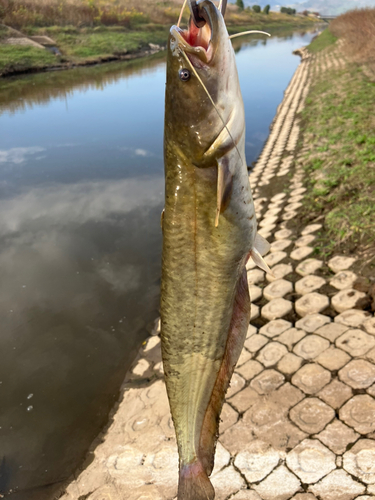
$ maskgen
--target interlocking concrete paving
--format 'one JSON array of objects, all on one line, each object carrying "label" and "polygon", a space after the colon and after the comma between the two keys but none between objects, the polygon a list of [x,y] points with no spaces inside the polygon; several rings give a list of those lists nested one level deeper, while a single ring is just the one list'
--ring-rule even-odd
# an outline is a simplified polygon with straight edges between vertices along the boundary
[{"label": "interlocking concrete paving", "polygon": [[[305,55],[286,91],[264,148],[250,176],[261,233],[270,239],[271,252],[266,259],[274,275],[266,274],[249,261],[247,268],[253,304],[251,325],[222,412],[219,438],[212,480],[218,500],[367,500],[375,497],[375,317],[355,307],[362,294],[352,288],[357,275],[350,269],[356,261],[353,257],[336,255],[326,263],[313,255],[315,236],[323,227],[317,222],[295,231],[291,221],[298,211],[306,190],[302,184],[304,172],[294,152],[299,135],[298,113],[303,107],[311,80],[328,68],[343,69],[345,62],[340,55],[322,53],[311,58]],[[62,500],[174,500],[177,492],[178,460],[175,437],[164,385],[158,327],[154,334],[141,349],[123,386],[121,400],[113,412],[108,427],[93,443],[88,466],[71,481]]]}]

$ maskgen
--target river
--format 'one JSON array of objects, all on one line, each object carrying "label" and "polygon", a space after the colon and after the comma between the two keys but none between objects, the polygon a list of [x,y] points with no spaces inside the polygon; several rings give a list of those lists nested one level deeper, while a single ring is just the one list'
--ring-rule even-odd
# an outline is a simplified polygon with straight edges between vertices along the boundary
[{"label": "river", "polygon": [[[9,497],[15,500],[51,499],[55,490],[80,464],[91,442],[105,423],[127,370],[140,344],[148,335],[158,314],[161,242],[160,215],[163,205],[163,158],[162,154],[165,72],[165,55],[159,54],[147,59],[0,80],[0,306],[1,324],[0,349],[0,492],[14,492]],[[280,33],[269,39],[245,37],[235,40],[238,68],[246,111],[246,153],[249,166],[256,159],[266,139],[273,117],[299,61],[291,51],[310,42],[313,33],[295,32],[284,36]]]}]

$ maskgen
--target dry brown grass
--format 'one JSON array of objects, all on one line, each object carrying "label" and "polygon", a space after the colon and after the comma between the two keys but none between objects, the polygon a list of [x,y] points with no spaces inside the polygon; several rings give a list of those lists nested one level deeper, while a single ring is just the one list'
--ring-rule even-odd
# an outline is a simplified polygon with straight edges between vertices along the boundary
[{"label": "dry brown grass", "polygon": [[158,2],[154,0],[142,0],[141,4],[136,0],[0,0],[0,22],[14,28],[20,29],[26,26],[42,27],[56,25],[61,26],[68,25],[77,26],[116,25],[133,28],[140,24],[147,23],[165,24],[176,20],[181,7],[181,2],[176,0],[170,0]]},{"label": "dry brown grass", "polygon": [[[172,25],[177,20],[184,0],[0,0],[0,23],[19,29],[34,27],[61,26],[90,27],[102,25],[111,26],[121,26],[132,29],[144,24]],[[271,27],[287,26],[294,25],[305,26],[314,24],[308,20],[278,13],[262,14],[256,14],[250,9],[240,10],[236,5],[228,4],[226,14],[226,22],[231,26],[253,26],[260,29],[264,26]],[[187,21],[189,14],[187,7],[184,14],[184,21]]]},{"label": "dry brown grass", "polygon": [[367,8],[350,11],[336,18],[330,25],[330,31],[337,37],[343,40],[343,51],[353,62],[375,64],[375,8]]}]

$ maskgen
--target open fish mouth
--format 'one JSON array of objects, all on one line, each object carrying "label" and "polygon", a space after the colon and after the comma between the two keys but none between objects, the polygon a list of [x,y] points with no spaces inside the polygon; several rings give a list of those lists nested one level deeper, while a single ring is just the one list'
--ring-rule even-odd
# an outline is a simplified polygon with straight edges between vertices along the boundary
[{"label": "open fish mouth", "polygon": [[213,27],[214,25],[212,17],[214,14],[219,15],[217,8],[208,10],[204,4],[200,8],[199,15],[205,20],[205,24],[201,28],[197,27],[191,17],[189,21],[189,26],[187,30],[183,30],[176,26],[172,26],[171,33],[180,49],[187,53],[193,65],[198,66],[202,63],[209,64],[213,57],[214,53],[215,41],[214,39],[215,35]]}]

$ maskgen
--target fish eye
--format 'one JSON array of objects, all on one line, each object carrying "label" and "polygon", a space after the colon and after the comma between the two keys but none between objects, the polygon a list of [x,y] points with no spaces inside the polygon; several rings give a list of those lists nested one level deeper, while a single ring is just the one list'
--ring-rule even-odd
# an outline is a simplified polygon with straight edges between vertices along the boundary
[{"label": "fish eye", "polygon": [[190,78],[190,71],[188,69],[184,68],[179,71],[179,78],[184,82],[188,81]]}]

